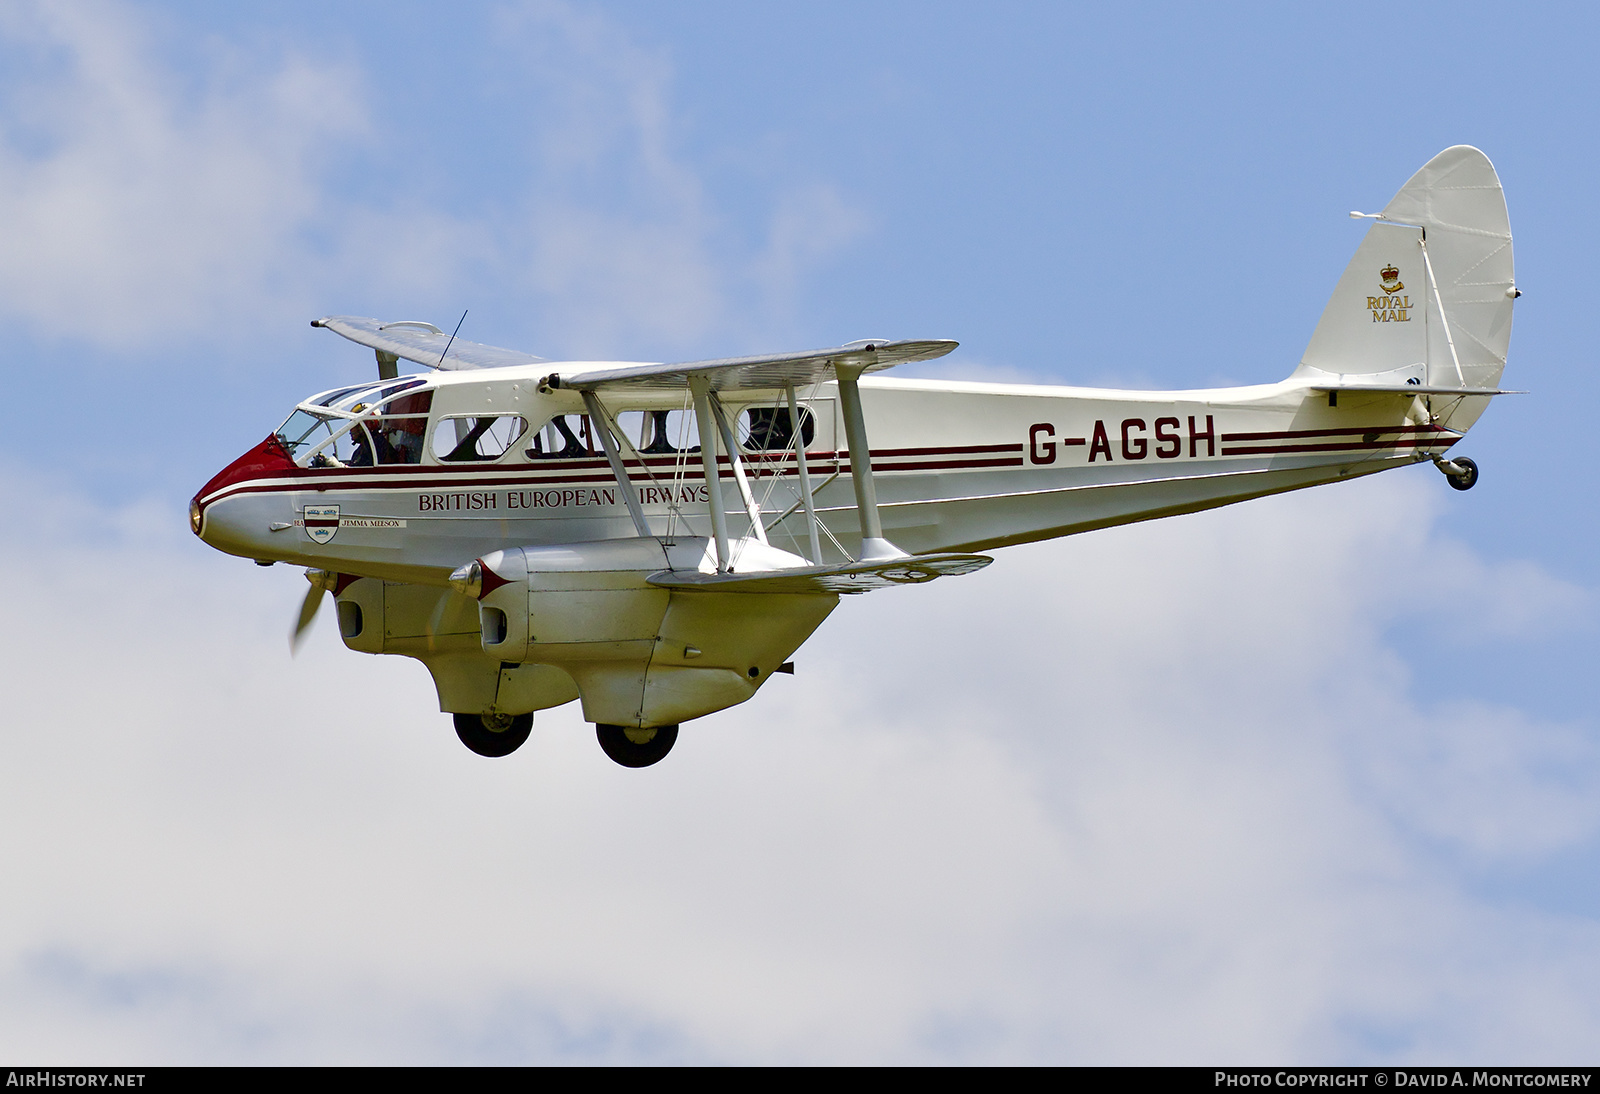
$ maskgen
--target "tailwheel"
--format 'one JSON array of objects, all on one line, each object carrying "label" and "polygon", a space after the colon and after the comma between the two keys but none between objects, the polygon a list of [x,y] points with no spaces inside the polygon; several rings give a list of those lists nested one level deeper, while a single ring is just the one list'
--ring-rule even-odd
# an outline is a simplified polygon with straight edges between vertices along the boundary
[{"label": "tailwheel", "polygon": [[625,767],[638,768],[653,765],[665,757],[676,741],[679,727],[675,724],[649,728],[626,727],[608,724],[596,724],[597,738],[605,754],[615,762]]},{"label": "tailwheel", "polygon": [[522,745],[529,737],[533,722],[533,713],[514,715],[500,713],[474,714],[455,713],[453,717],[457,735],[467,748],[478,755],[492,758],[506,756]]}]

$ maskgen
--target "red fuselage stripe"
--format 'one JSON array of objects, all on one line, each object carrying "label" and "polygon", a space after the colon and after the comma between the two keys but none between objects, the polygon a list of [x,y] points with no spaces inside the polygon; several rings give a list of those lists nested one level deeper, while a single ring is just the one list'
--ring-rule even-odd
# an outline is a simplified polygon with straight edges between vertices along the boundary
[{"label": "red fuselage stripe", "polygon": [[[224,497],[250,493],[394,491],[456,491],[468,489],[512,489],[609,483],[615,481],[604,458],[577,458],[542,461],[530,467],[503,468],[481,465],[401,465],[364,468],[355,473],[333,468],[278,468],[253,479],[235,481],[199,501],[203,508]],[[1381,450],[1405,446],[1449,447],[1461,436],[1435,427],[1374,427],[1220,434],[1221,456]],[[983,445],[886,449],[873,451],[873,472],[951,471],[1025,467],[1022,444]],[[745,466],[757,481],[774,469],[792,470],[796,462],[792,452],[748,453]],[[704,482],[697,460],[690,462],[679,455],[648,455],[643,462],[650,470],[684,468],[683,482]],[[820,450],[807,452],[815,473],[848,473],[848,452]],[[1346,436],[1364,439],[1337,442],[1286,444],[1242,444],[1238,442],[1283,441]],[[721,455],[719,480],[732,479],[731,463]],[[1084,445],[1082,438],[1061,438],[1062,445]],[[641,461],[627,458],[624,463],[638,471]],[[649,485],[649,479],[631,475],[636,485]],[[941,456],[945,459],[908,459],[920,456]]]},{"label": "red fuselage stripe", "polygon": [[1401,448],[1448,448],[1458,441],[1459,437],[1441,437],[1433,440],[1413,439],[1396,439],[1388,441],[1267,445],[1223,447],[1222,455],[1246,455],[1309,452],[1365,451],[1395,450]]},{"label": "red fuselage stripe", "polygon": [[1335,429],[1319,429],[1253,432],[1225,433],[1221,436],[1222,443],[1253,441],[1303,439],[1322,437],[1351,436],[1359,435],[1363,437],[1393,434],[1398,436],[1415,435],[1457,435],[1434,425],[1413,427],[1378,427]]}]

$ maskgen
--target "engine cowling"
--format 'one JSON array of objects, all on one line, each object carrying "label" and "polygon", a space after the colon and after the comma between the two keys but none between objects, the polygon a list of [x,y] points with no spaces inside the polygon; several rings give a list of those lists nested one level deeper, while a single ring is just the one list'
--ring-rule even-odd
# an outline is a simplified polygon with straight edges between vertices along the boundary
[{"label": "engine cowling", "polygon": [[449,588],[391,582],[369,577],[339,581],[335,603],[340,634],[348,648],[366,653],[410,656],[425,664],[434,679],[441,710],[454,713],[491,714],[523,714],[564,704],[579,696],[572,678],[552,665],[506,664],[486,653],[482,645],[480,614],[476,602]]}]

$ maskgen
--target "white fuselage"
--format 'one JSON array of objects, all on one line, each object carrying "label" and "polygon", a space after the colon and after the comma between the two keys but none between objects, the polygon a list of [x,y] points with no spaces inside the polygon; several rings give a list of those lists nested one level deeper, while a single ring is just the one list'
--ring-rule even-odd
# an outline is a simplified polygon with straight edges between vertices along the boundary
[{"label": "white fuselage", "polygon": [[[1408,464],[1445,450],[1462,436],[1433,420],[1426,399],[1344,390],[1335,401],[1299,382],[1201,391],[1155,392],[872,378],[861,380],[879,508],[886,537],[909,553],[982,550],[1211,507]],[[226,471],[195,499],[203,514],[202,539],[229,553],[399,581],[439,585],[462,563],[503,547],[605,540],[636,535],[620,490],[598,443],[590,456],[534,459],[518,443],[493,463],[441,463],[425,445],[421,463],[370,467],[271,467],[232,477]],[[834,384],[825,384],[802,401],[816,425],[807,453],[826,562],[857,550],[861,536]],[[521,416],[531,435],[555,414],[582,415],[585,406],[575,391],[539,391],[534,368],[430,376],[433,422],[475,412]],[[696,454],[623,455],[653,535],[710,535],[706,483]],[[746,467],[773,544],[806,555],[807,530],[792,452],[746,452]],[[678,394],[643,392],[606,398],[611,414],[683,408]],[[747,534],[750,523],[724,455],[719,486],[732,535]],[[304,522],[306,506],[339,508],[332,538],[315,540]],[[725,395],[730,417],[751,406],[782,406],[783,396]]]}]

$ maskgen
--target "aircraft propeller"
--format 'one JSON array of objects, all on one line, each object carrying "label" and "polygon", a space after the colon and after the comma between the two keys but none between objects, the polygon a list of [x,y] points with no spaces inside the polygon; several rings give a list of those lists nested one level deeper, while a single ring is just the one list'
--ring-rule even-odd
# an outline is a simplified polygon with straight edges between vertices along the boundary
[{"label": "aircraft propeller", "polygon": [[300,608],[297,620],[290,636],[291,654],[297,653],[305,635],[318,613],[324,593],[334,589],[338,575],[327,571],[316,569],[307,569],[304,574],[310,586]]}]

